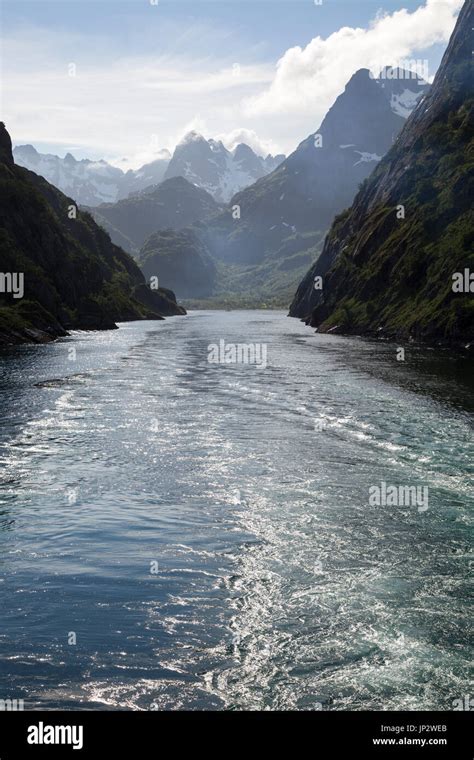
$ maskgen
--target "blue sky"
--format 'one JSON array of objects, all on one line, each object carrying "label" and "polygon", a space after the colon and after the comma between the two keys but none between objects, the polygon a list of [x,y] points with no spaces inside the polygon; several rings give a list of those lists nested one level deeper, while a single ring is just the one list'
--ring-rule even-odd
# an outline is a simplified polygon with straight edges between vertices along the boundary
[{"label": "blue sky", "polygon": [[[3,103],[2,114],[16,144],[30,142],[40,149],[63,154],[69,149],[77,156],[104,157],[129,166],[154,158],[160,148],[172,149],[185,132],[192,128],[223,139],[229,146],[243,136],[261,150],[292,150],[302,138],[314,131],[354,70],[363,66],[396,62],[408,57],[428,62],[430,76],[436,72],[461,0],[386,0],[382,2],[323,0],[321,7],[312,0],[212,0],[159,0],[156,6],[148,0],[58,0],[54,2],[2,0],[3,51],[2,56]],[[377,31],[370,27],[385,15],[386,19]],[[71,76],[70,64],[75,65],[75,76]]]}]

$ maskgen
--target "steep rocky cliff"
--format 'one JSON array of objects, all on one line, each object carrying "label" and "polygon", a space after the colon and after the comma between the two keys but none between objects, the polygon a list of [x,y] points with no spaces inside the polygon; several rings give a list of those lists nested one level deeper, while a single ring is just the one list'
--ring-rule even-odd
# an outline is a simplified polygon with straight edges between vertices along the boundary
[{"label": "steep rocky cliff", "polygon": [[78,210],[75,203],[41,177],[14,164],[10,137],[4,124],[0,122],[0,344],[28,341],[44,341],[65,334],[68,329],[103,329],[115,327],[116,321],[147,318],[159,319],[165,316],[185,312],[177,304],[173,294],[166,291],[152,291],[146,285],[144,277],[131,257],[112,243],[109,237],[93,220],[91,216]]},{"label": "steep rocky cliff", "polygon": [[469,0],[463,7],[432,87],[410,117],[393,147],[362,186],[351,207],[336,219],[326,240],[322,254],[301,283],[290,309],[290,315],[304,318],[320,331],[372,334],[450,343],[469,341],[473,336],[473,293],[468,289],[458,293],[453,287],[456,275],[474,270],[474,219],[472,209],[474,163],[472,65],[471,31],[473,26],[473,3]]}]

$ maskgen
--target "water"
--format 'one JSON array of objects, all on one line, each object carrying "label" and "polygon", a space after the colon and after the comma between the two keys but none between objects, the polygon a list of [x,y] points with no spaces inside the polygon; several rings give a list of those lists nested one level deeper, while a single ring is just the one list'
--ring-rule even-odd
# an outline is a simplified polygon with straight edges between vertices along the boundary
[{"label": "water", "polygon": [[[453,701],[469,693],[469,571],[472,564],[472,390],[468,364],[435,352],[408,349],[405,363],[396,363],[394,346],[315,334],[299,322],[274,312],[194,312],[184,319],[128,324],[113,332],[79,333],[53,344],[4,350],[0,355],[2,424],[0,434],[0,698],[24,698],[26,708],[82,709],[453,709]],[[267,342],[269,367],[208,364],[207,345],[223,338],[229,342]],[[415,506],[369,506],[369,488],[382,482],[429,487],[429,509],[420,512]]]}]

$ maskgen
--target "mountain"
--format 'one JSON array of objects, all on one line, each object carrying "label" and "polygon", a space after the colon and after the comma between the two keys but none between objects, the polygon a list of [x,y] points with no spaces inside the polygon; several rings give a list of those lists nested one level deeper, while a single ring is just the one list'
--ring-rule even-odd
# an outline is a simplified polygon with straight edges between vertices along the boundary
[{"label": "mountain", "polygon": [[407,119],[417,104],[421,97],[427,89],[427,83],[413,71],[406,69],[396,68],[388,66],[382,70],[376,80],[391,108],[393,112],[405,119]]},{"label": "mountain", "polygon": [[[335,215],[350,204],[360,183],[365,179],[391,146],[406,121],[379,81],[373,78],[368,70],[362,69],[355,73],[324,119],[318,131],[304,140],[291,155],[270,174],[234,196],[230,204],[240,208],[240,218],[237,222],[228,214],[219,218],[214,225],[219,255],[226,260],[244,263],[255,263],[274,253],[289,236],[313,231],[326,231]],[[414,98],[420,98],[427,87],[417,79],[404,79],[404,89],[409,89]]]},{"label": "mountain", "polygon": [[139,192],[151,186],[158,184],[163,181],[171,156],[170,152],[164,148],[160,153],[158,158],[136,170],[128,170],[124,175],[118,190],[118,195],[116,199],[109,200],[117,200]]},{"label": "mountain", "polygon": [[118,189],[123,177],[123,172],[104,161],[92,161],[88,159],[77,160],[69,153],[63,158],[50,154],[41,154],[31,145],[22,145],[14,147],[13,156],[16,164],[24,167],[41,176],[63,192],[76,199],[79,203],[93,205],[106,201],[114,201],[118,196]]},{"label": "mountain", "polygon": [[165,179],[181,176],[210,193],[219,202],[228,202],[235,193],[269,173],[275,166],[283,160],[284,156],[268,156],[264,158],[257,156],[251,148],[244,144],[237,145],[233,152],[228,151],[221,141],[207,140],[199,134],[192,131],[177,145],[165,173]]},{"label": "mountain", "polygon": [[[311,264],[320,255],[325,235],[335,215],[350,204],[359,186],[391,146],[405,122],[405,115],[427,91],[427,84],[412,72],[386,67],[376,79],[365,68],[355,73],[324,119],[319,129],[303,141],[296,150],[269,174],[235,195],[226,209],[206,221],[194,224],[196,233],[219,264],[215,293],[231,302],[238,295],[247,303],[280,305],[289,303],[295,291]],[[206,141],[195,135],[189,148],[204,153],[210,149]],[[235,151],[241,162],[252,161],[248,151],[239,147]]]},{"label": "mountain", "polygon": [[43,178],[24,168],[15,165],[12,152],[11,140],[4,124],[0,123],[0,329],[0,343],[41,342],[65,334],[68,329],[107,329],[115,327],[115,322],[143,318],[160,319],[164,315],[185,313],[177,304],[173,293],[165,290],[153,291],[147,287],[144,277],[131,257],[112,243],[109,237],[93,220],[89,214],[78,211],[74,219],[75,203]]},{"label": "mountain", "polygon": [[162,285],[174,291],[179,298],[199,298],[211,295],[215,284],[216,272],[216,267],[206,248],[193,231],[189,229],[179,231],[165,230],[155,233],[148,238],[141,250],[138,258],[138,262],[147,280],[155,275]]},{"label": "mountain", "polygon": [[175,177],[113,204],[102,204],[98,207],[89,209],[95,220],[108,231],[113,241],[121,245],[130,252],[137,253],[148,237],[153,233],[161,229],[181,229],[215,214],[219,207],[211,195],[204,190],[192,184],[182,177]]},{"label": "mountain", "polygon": [[[469,285],[469,272],[474,270],[474,215],[472,209],[474,182],[474,107],[471,65],[471,31],[474,23],[472,2],[465,2],[454,31],[430,91],[412,113],[395,144],[361,188],[351,207],[337,218],[328,235],[321,256],[300,285],[290,309],[290,315],[305,318],[319,330],[410,338],[432,342],[463,343],[473,339],[474,315],[473,284]],[[455,282],[461,278],[465,281],[461,293]]]},{"label": "mountain", "polygon": [[104,161],[92,161],[88,159],[76,160],[70,152],[64,158],[51,154],[41,154],[31,145],[21,145],[15,147],[13,152],[15,163],[40,175],[63,192],[75,198],[81,205],[94,206],[106,202],[113,202],[162,181],[170,158],[169,151],[161,151],[159,158],[137,170],[130,170],[126,173]]},{"label": "mountain", "polygon": [[251,184],[277,167],[284,159],[284,155],[260,157],[246,144],[239,144],[233,152],[228,151],[221,142],[206,139],[191,131],[175,149],[173,156],[166,149],[159,151],[155,160],[137,169],[124,172],[103,160],[95,161],[88,159],[76,160],[70,152],[63,158],[56,155],[39,153],[32,145],[15,146],[13,153],[16,163],[42,176],[64,193],[69,194],[83,206],[97,206],[103,203],[113,203],[160,183],[165,179],[181,176],[210,193],[217,201],[226,202],[239,190]]}]

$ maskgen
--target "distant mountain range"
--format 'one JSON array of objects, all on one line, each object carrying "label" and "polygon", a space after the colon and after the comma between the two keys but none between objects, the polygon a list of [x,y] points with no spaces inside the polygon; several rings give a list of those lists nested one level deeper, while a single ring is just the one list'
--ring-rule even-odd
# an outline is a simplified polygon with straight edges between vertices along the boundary
[{"label": "distant mountain range", "polygon": [[[358,188],[392,145],[404,124],[407,116],[430,87],[412,72],[386,67],[376,79],[365,68],[356,72],[330,110],[317,131],[304,140],[290,156],[265,159],[267,169],[277,161],[276,169],[262,177],[262,161],[247,146],[239,145],[231,155],[220,142],[208,141],[192,132],[178,145],[165,173],[165,181],[124,200],[90,209],[95,219],[107,229],[115,242],[136,255],[151,234],[167,228],[167,235],[160,240],[168,257],[170,250],[178,251],[180,236],[173,242],[170,230],[180,230],[191,225],[199,243],[199,256],[203,251],[220,264],[208,294],[254,297],[256,301],[288,303],[307,269],[320,253],[325,234],[336,214],[351,203]],[[228,197],[233,183],[250,185],[235,194],[226,206],[216,204],[215,197]],[[209,192],[197,187],[197,178]],[[189,252],[190,241],[185,242]]]},{"label": "distant mountain range", "polygon": [[227,150],[221,141],[207,140],[196,132],[190,132],[177,146],[165,173],[165,179],[181,176],[207,191],[219,202],[228,202],[236,192],[252,184],[276,168],[285,159],[284,155],[273,156],[269,155],[265,158],[258,156],[248,145],[241,143],[231,152]]},{"label": "distant mountain range", "polygon": [[[307,137],[290,156],[260,157],[246,145],[240,144],[231,152],[219,141],[205,139],[192,131],[177,145],[173,155],[126,174],[104,162],[75,161],[71,156],[61,159],[40,156],[32,149],[17,148],[14,153],[39,172],[54,176],[57,184],[70,184],[78,197],[95,198],[95,202],[83,202],[84,206],[110,235],[113,241],[142,262],[152,248],[154,263],[161,261],[174,286],[179,282],[179,265],[169,267],[170,256],[184,246],[180,261],[183,265],[183,283],[177,292],[200,298],[211,296],[248,299],[246,303],[287,304],[308,269],[320,254],[325,235],[334,217],[351,203],[359,187],[394,143],[408,116],[430,86],[412,72],[386,67],[375,79],[366,68],[356,72],[327,114],[318,130]],[[192,279],[189,274],[193,260],[196,264],[196,293],[192,294]],[[98,196],[111,198],[115,195],[124,197],[97,205]],[[212,272],[207,290],[202,278]],[[207,267],[210,260],[215,262],[215,269]],[[146,243],[154,235],[151,249]]]},{"label": "distant mountain range", "polygon": [[103,160],[93,161],[88,159],[76,160],[70,152],[63,158],[50,154],[39,153],[32,145],[16,145],[13,152],[15,163],[38,174],[83,205],[94,206],[104,203],[113,203],[172,177],[181,176],[210,193],[218,201],[228,201],[234,193],[269,173],[284,159],[283,155],[274,157],[269,155],[265,158],[259,157],[248,145],[240,144],[230,153],[221,142],[206,139],[191,131],[175,149],[173,156],[166,150],[160,151],[158,158],[136,170],[123,171]]},{"label": "distant mountain range", "polygon": [[367,69],[361,69],[355,73],[333,105],[317,131],[309,136],[271,173],[235,195],[226,209],[195,226],[196,232],[214,258],[232,267],[221,284],[223,291],[255,296],[256,300],[288,302],[307,269],[320,253],[325,234],[336,214],[350,204],[359,186],[368,176],[394,142],[405,122],[406,117],[430,87],[413,72],[386,68],[376,80]]},{"label": "distant mountain range", "polygon": [[304,278],[291,305],[290,315],[304,318],[321,332],[361,333],[402,339],[413,338],[432,342],[473,343],[474,306],[472,277],[474,272],[474,213],[471,206],[474,189],[474,97],[472,85],[472,55],[471,32],[474,25],[473,3],[465,2],[452,37],[430,90],[411,115],[394,145],[360,189],[352,205],[336,219],[328,235],[321,256]]},{"label": "distant mountain range", "polygon": [[130,256],[112,243],[107,233],[96,224],[90,215],[78,210],[73,199],[66,196],[43,178],[14,163],[11,140],[4,124],[0,121],[0,257],[2,273],[0,296],[0,343],[42,342],[67,333],[67,329],[108,329],[116,327],[115,322],[143,318],[160,319],[164,316],[184,313],[171,291],[165,289],[153,290],[147,287],[144,276]]},{"label": "distant mountain range", "polygon": [[166,156],[136,171],[130,170],[126,173],[104,161],[92,161],[88,159],[76,160],[70,152],[63,158],[50,154],[39,153],[32,145],[22,145],[14,147],[13,154],[15,163],[28,169],[43,177],[49,182],[81,204],[94,206],[104,202],[114,202],[120,198],[127,197],[130,192],[138,191],[149,185],[155,184],[163,179],[170,157]]}]

